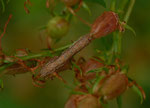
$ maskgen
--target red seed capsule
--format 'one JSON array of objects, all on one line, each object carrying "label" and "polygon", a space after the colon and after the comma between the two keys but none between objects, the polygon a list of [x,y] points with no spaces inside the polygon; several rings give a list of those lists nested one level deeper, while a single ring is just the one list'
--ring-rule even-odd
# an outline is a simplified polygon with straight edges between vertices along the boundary
[{"label": "red seed capsule", "polygon": [[82,95],[74,95],[70,96],[70,97],[65,105],[65,108],[77,108],[77,102],[78,98]]},{"label": "red seed capsule", "polygon": [[104,98],[104,100],[109,100],[115,98],[120,95],[127,89],[128,83],[128,79],[126,75],[121,73],[117,73],[113,75],[112,75],[105,80],[101,86],[99,86],[96,92],[103,96]]},{"label": "red seed capsule", "polygon": [[119,19],[117,14],[113,12],[109,11],[110,12],[105,12],[100,16],[96,19],[92,26],[91,31],[91,35],[92,33],[94,38],[99,38],[103,36],[107,35],[111,33],[117,29],[118,29],[119,25]]},{"label": "red seed capsule", "polygon": [[86,94],[88,95],[72,95],[69,99],[65,105],[65,108],[102,108],[99,102],[99,99],[96,97],[90,94]]}]

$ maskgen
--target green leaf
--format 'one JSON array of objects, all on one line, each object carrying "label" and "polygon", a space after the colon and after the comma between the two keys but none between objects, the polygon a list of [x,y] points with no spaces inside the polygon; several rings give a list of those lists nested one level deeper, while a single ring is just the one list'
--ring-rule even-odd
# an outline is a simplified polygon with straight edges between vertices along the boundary
[{"label": "green leaf", "polygon": [[89,14],[90,15],[92,15],[91,11],[87,4],[86,4],[84,1],[82,5],[83,7]]},{"label": "green leaf", "polygon": [[72,64],[72,68],[77,68],[80,72],[82,75],[82,71],[78,65],[73,62],[72,61],[73,66]]},{"label": "green leaf", "polygon": [[141,100],[141,105],[143,102],[143,96],[141,92],[137,86],[133,85],[132,89],[135,91],[133,92],[135,92],[140,96]]},{"label": "green leaf", "polygon": [[136,37],[136,33],[135,30],[131,27],[128,25],[126,24],[124,25],[125,29],[130,30]]},{"label": "green leaf", "polygon": [[104,77],[105,76],[98,76],[96,79],[95,84],[93,86],[93,93],[97,87],[99,83]]},{"label": "green leaf", "polygon": [[118,108],[122,108],[122,96],[118,96],[120,97],[117,97],[117,100]]},{"label": "green leaf", "polygon": [[97,3],[101,5],[106,8],[106,4],[104,0],[83,0],[86,2],[90,2]]},{"label": "green leaf", "polygon": [[[139,95],[141,99],[141,105],[143,102],[144,98],[142,93],[140,89],[135,85],[132,86],[133,91]],[[132,79],[128,77],[128,79],[131,83],[132,82],[134,81]]]}]

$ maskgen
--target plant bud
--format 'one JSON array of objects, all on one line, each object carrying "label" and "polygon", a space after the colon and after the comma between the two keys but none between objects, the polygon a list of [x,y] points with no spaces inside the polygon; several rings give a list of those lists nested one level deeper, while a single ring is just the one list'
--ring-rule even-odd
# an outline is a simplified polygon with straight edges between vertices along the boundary
[{"label": "plant bud", "polygon": [[65,106],[65,108],[103,108],[101,106],[98,98],[90,94],[86,94],[88,95],[72,95],[67,102]]},{"label": "plant bud", "polygon": [[102,95],[104,98],[104,100],[109,100],[115,98],[124,92],[127,88],[128,83],[128,79],[126,75],[121,73],[117,73],[113,75],[112,75],[105,80],[101,86],[99,86],[99,90],[97,92],[101,93],[99,94]]},{"label": "plant bud", "polygon": [[53,38],[57,38],[58,39],[64,36],[68,33],[69,29],[69,25],[68,21],[67,21],[63,18],[59,16],[57,16],[53,18],[48,22],[47,29],[48,35]]},{"label": "plant bud", "polygon": [[73,6],[77,4],[77,2],[78,4],[80,0],[60,0],[63,2],[68,6]]},{"label": "plant bud", "polygon": [[109,11],[110,12],[105,12],[95,20],[96,21],[92,24],[91,31],[91,35],[92,33],[94,38],[99,38],[103,36],[107,35],[111,33],[117,29],[118,29],[119,25],[119,19],[117,14],[113,12]]}]

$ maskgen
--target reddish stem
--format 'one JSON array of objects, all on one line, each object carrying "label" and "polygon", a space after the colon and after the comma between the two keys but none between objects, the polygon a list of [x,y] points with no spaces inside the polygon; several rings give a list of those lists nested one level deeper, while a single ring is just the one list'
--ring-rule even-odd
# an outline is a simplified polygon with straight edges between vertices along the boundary
[{"label": "reddish stem", "polygon": [[12,17],[12,14],[10,14],[8,19],[6,23],[5,24],[3,32],[0,36],[0,50],[2,50],[1,40],[4,35],[6,32],[7,26]]}]

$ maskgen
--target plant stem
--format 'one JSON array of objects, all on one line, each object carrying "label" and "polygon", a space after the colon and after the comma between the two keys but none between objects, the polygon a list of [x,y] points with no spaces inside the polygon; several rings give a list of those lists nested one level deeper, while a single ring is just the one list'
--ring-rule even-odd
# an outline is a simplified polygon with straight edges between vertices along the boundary
[{"label": "plant stem", "polygon": [[[113,35],[113,39],[114,43],[113,46],[113,50],[116,55],[120,55],[121,53],[122,47],[121,49],[122,43],[122,35],[123,33],[118,32],[114,32]],[[128,9],[123,19],[125,19],[123,20],[127,23],[133,8],[135,1],[136,0],[130,0],[130,5],[129,3]],[[122,11],[123,11],[124,7],[125,8],[127,1],[128,0],[121,1],[124,3],[122,3],[122,7],[119,8],[123,10],[119,10]],[[114,4],[113,1],[112,3]]]},{"label": "plant stem", "polygon": [[123,11],[126,5],[129,0],[122,0],[122,1],[120,5],[119,10]]},{"label": "plant stem", "polygon": [[6,64],[0,67],[0,71],[2,71],[8,67],[14,64],[15,63],[10,63]]},{"label": "plant stem", "polygon": [[112,0],[111,3],[110,9],[115,12],[116,8],[116,0]]},{"label": "plant stem", "polygon": [[122,0],[122,1],[119,6],[119,9],[118,10],[120,19],[122,19],[125,12],[125,10],[124,10],[127,5],[127,4],[129,0]]},{"label": "plant stem", "polygon": [[130,0],[130,3],[127,11],[124,18],[124,21],[127,23],[131,13],[134,5],[135,4],[135,0]]}]

